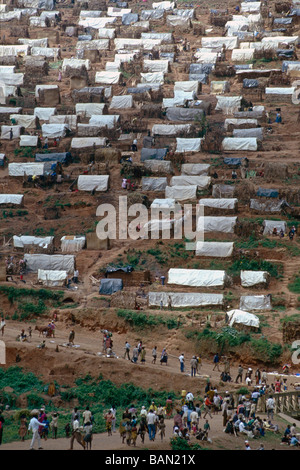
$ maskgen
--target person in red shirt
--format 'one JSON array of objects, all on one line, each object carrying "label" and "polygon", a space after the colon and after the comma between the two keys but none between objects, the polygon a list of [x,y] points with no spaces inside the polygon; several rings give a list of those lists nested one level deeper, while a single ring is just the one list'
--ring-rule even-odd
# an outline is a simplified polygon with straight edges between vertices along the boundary
[{"label": "person in red shirt", "polygon": [[207,414],[212,418],[211,412],[211,408],[213,405],[213,404],[210,400],[208,396],[206,396],[205,399],[204,403],[205,411],[203,418],[205,418]]}]

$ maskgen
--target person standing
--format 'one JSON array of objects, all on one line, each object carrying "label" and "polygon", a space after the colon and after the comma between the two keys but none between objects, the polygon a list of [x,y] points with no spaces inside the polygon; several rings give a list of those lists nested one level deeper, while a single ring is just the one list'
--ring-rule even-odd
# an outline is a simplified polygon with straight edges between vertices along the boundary
[{"label": "person standing", "polygon": [[127,340],[125,343],[125,349],[124,358],[125,360],[126,356],[129,361],[131,360],[130,358],[130,353],[129,355],[130,350],[130,346],[131,347],[129,343],[128,342]]},{"label": "person standing", "polygon": [[214,365],[213,370],[213,372],[216,368],[217,367],[218,372],[219,370],[219,357],[218,353],[216,353],[213,360]]},{"label": "person standing", "polygon": [[89,406],[87,406],[85,411],[82,414],[83,420],[83,424],[84,426],[87,422],[91,422],[92,420],[92,413],[89,408]]},{"label": "person standing", "polygon": [[266,404],[267,415],[268,419],[274,420],[273,419],[274,414],[275,402],[273,396],[271,396],[267,399]]},{"label": "person standing", "polygon": [[58,413],[54,412],[52,415],[51,427],[52,431],[52,436],[55,440],[57,438],[58,424]]},{"label": "person standing", "polygon": [[73,331],[72,329],[69,335],[69,340],[68,345],[74,345],[75,333],[74,329]]},{"label": "person standing", "polygon": [[28,430],[28,431],[32,431],[32,435],[33,434],[30,446],[30,450],[34,449],[35,440],[38,444],[38,449],[42,449],[41,444],[41,440],[39,430],[40,427],[44,427],[47,425],[43,423],[38,421],[38,412],[34,412],[32,418],[29,423]]},{"label": "person standing", "polygon": [[111,410],[110,410],[112,414],[113,418],[112,419],[112,432],[116,433],[116,409],[114,405],[112,405]]},{"label": "person standing", "polygon": [[141,359],[140,359],[142,364],[144,364],[146,361],[146,351],[144,347],[145,346],[142,346],[141,355]]},{"label": "person standing", "polygon": [[79,428],[79,416],[76,414],[74,417],[73,425],[72,430],[72,434],[70,444],[70,450],[73,450],[74,439],[75,440],[85,449],[86,445],[82,435]]},{"label": "person standing", "polygon": [[147,422],[149,435],[149,439],[150,441],[154,441],[155,439],[156,431],[156,427],[157,417],[155,414],[153,409],[149,409],[149,411],[147,415]]},{"label": "person standing", "polygon": [[190,362],[191,368],[191,377],[195,377],[196,376],[197,366],[198,361],[197,360],[196,356],[193,356],[193,357]]},{"label": "person standing", "polygon": [[139,354],[138,346],[137,345],[134,349],[133,347],[132,356],[132,361],[133,363],[137,363]]},{"label": "person standing", "polygon": [[78,284],[79,280],[79,271],[77,269],[74,271],[74,275],[73,279],[74,283]]},{"label": "person standing", "polygon": [[184,354],[182,353],[179,357],[180,367],[180,371],[183,372],[184,372],[184,364],[185,360],[184,358]]},{"label": "person standing", "polygon": [[240,364],[238,367],[238,372],[235,382],[238,383],[239,378],[241,383],[242,383],[243,377],[243,368]]},{"label": "person standing", "polygon": [[157,355],[157,346],[154,346],[153,350],[152,351],[152,359],[153,357],[152,361],[152,364],[155,364],[156,363]]},{"label": "person standing", "polygon": [[0,326],[1,336],[5,335],[4,334],[4,331],[6,324],[4,317],[1,318]]}]

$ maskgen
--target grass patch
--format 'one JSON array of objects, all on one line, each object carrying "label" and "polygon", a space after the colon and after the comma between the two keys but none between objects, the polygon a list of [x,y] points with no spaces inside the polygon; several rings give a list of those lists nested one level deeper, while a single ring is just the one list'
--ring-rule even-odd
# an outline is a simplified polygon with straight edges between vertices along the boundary
[{"label": "grass patch", "polygon": [[179,327],[178,320],[174,316],[166,315],[158,315],[148,314],[141,312],[137,312],[129,310],[124,309],[120,309],[116,312],[118,317],[123,318],[133,327],[138,328],[136,329],[141,329],[158,326],[164,326],[169,329],[173,329]]}]

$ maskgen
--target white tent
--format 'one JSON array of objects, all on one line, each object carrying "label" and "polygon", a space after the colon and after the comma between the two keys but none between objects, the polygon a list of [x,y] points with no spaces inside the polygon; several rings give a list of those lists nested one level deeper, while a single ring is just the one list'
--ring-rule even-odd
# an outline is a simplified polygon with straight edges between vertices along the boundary
[{"label": "white tent", "polygon": [[119,120],[120,116],[118,115],[92,115],[89,121],[90,126],[95,126],[101,128],[106,127],[110,129],[114,128]]},{"label": "white tent", "polygon": [[85,245],[86,241],[86,237],[84,236],[63,236],[61,239],[61,249],[63,253],[70,253],[77,252],[83,249]]},{"label": "white tent", "polygon": [[91,63],[89,59],[83,59],[69,58],[65,58],[63,61],[62,66],[62,70],[64,73],[67,69],[67,67],[69,67],[73,69],[80,69],[81,67],[85,67],[87,71],[91,69]]},{"label": "white tent", "polygon": [[23,205],[24,195],[18,194],[0,194],[0,205],[6,205],[10,204],[15,205]]},{"label": "white tent", "polygon": [[259,318],[255,315],[242,310],[235,309],[235,310],[228,311],[226,315],[228,322],[229,326],[232,327],[236,324],[241,324],[245,326],[250,327],[259,328],[260,324]]},{"label": "white tent", "polygon": [[113,96],[110,105],[110,109],[125,109],[132,108],[133,106],[133,99],[132,95],[121,95],[119,96]]},{"label": "white tent", "polygon": [[169,211],[175,210],[176,206],[182,207],[181,206],[177,204],[175,199],[169,198],[161,199],[157,198],[152,201],[150,208],[153,209],[164,209],[171,210]]},{"label": "white tent", "polygon": [[242,96],[228,96],[218,95],[216,96],[217,100],[217,104],[215,108],[216,111],[220,110],[221,111],[225,114],[232,114],[237,111],[238,111],[241,105]]},{"label": "white tent", "polygon": [[120,72],[106,71],[99,71],[101,72],[96,72],[95,79],[95,83],[100,83],[109,85],[118,84],[120,80],[121,73]]},{"label": "white tent", "polygon": [[263,231],[263,235],[272,235],[273,233],[274,228],[276,228],[278,234],[282,229],[284,233],[285,233],[287,229],[287,225],[285,221],[265,220],[263,222],[263,226],[264,230]]},{"label": "white tent", "polygon": [[268,272],[264,271],[241,271],[240,275],[241,279],[241,285],[244,287],[250,287],[261,284],[267,284],[270,276]]},{"label": "white tent", "polygon": [[152,128],[152,134],[154,135],[158,135],[175,136],[180,132],[185,132],[183,131],[189,132],[191,128],[190,124],[178,124],[174,125],[170,124],[166,125],[162,124],[154,124]]},{"label": "white tent", "polygon": [[198,293],[176,292],[149,292],[148,297],[148,301],[149,307],[160,307],[162,302],[163,307],[171,307],[175,308],[182,307],[198,307],[217,306],[221,308],[224,302],[224,298],[223,294]]},{"label": "white tent", "polygon": [[107,24],[111,24],[116,22],[116,17],[101,17],[97,18],[87,17],[85,18],[79,18],[78,24],[79,26],[83,26],[85,28],[92,28],[96,29],[105,28]]},{"label": "white tent", "polygon": [[261,7],[261,1],[252,2],[246,1],[241,3],[241,12],[244,13],[248,13],[259,12]]},{"label": "white tent", "polygon": [[19,142],[20,147],[37,147],[38,143],[38,136],[22,135],[20,137],[20,144]]},{"label": "white tent", "polygon": [[51,162],[41,163],[29,162],[25,163],[17,163],[13,162],[15,163],[10,163],[8,164],[8,168],[9,176],[20,177],[25,175],[30,176],[34,176],[32,175],[39,176],[44,175],[46,171],[49,171],[51,167]]},{"label": "white tent", "polygon": [[218,217],[210,216],[212,217],[204,216],[206,217],[199,216],[197,222],[197,231],[207,233],[213,232],[230,233],[234,233],[235,228],[237,220],[237,217]]},{"label": "white tent", "polygon": [[50,124],[57,124],[64,125],[70,130],[76,131],[77,127],[77,115],[52,115],[54,116],[50,116],[49,123]]},{"label": "white tent", "polygon": [[234,210],[237,206],[238,202],[238,198],[202,198],[199,201],[199,205],[203,205],[205,207],[215,208],[219,209],[230,210]]},{"label": "white tent", "polygon": [[168,284],[181,285],[197,287],[219,287],[223,288],[228,278],[225,271],[221,270],[211,270],[189,269],[181,269],[171,268],[168,272]]},{"label": "white tent", "polygon": [[90,191],[94,190],[98,192],[99,191],[103,192],[108,190],[109,179],[109,175],[80,175],[78,178],[77,187],[78,185],[78,190],[85,191]]},{"label": "white tent", "polygon": [[167,178],[165,177],[143,177],[142,180],[142,190],[145,191],[164,191],[167,185]]},{"label": "white tent", "polygon": [[247,49],[243,48],[244,49],[233,49],[232,52],[231,60],[234,62],[244,62],[248,61],[253,60],[254,56],[255,50],[251,48]]},{"label": "white tent", "polygon": [[236,36],[231,36],[233,37],[227,36],[216,37],[210,36],[212,37],[202,37],[201,42],[202,48],[222,48],[224,45],[226,50],[231,50],[238,47],[238,37]]},{"label": "white tent", "polygon": [[165,189],[165,197],[168,198],[172,198],[178,201],[195,200],[197,195],[197,187],[196,185],[192,186],[191,185],[187,186],[167,186]]},{"label": "white tent", "polygon": [[192,186],[196,185],[199,190],[207,189],[211,183],[211,177],[202,175],[195,175],[197,176],[191,175],[181,175],[177,176],[173,176],[170,181],[170,186]]},{"label": "white tent", "polygon": [[[181,165],[181,174],[184,175],[208,175],[210,170],[211,165],[210,164],[192,163],[185,163]],[[191,140],[189,139],[183,139],[186,140]]]},{"label": "white tent", "polygon": [[36,117],[33,115],[13,114],[10,115],[10,120],[14,120],[16,123],[18,125],[25,128],[25,129],[32,128],[36,128]]},{"label": "white tent", "polygon": [[153,72],[151,73],[158,72],[166,73],[168,72],[169,64],[169,60],[148,60],[144,59],[143,66],[145,72]]},{"label": "white tent", "polygon": [[258,120],[256,119],[246,119],[230,118],[226,118],[224,122],[224,126],[225,130],[228,130],[229,126],[237,127],[238,128],[242,128],[246,126],[248,128],[250,127],[248,126],[257,127],[258,123]]},{"label": "white tent", "polygon": [[37,246],[44,249],[48,249],[53,243],[54,237],[52,236],[45,237],[25,236],[13,236],[13,244],[15,248],[19,248],[24,249],[25,247],[32,246]]},{"label": "white tent", "polygon": [[233,242],[197,242],[196,245],[196,249],[195,254],[196,256],[209,257],[219,257],[223,258],[231,256],[233,252],[234,244]]},{"label": "white tent", "polygon": [[194,81],[176,81],[174,84],[174,93],[177,91],[193,93],[197,93],[196,94],[199,92],[199,88],[200,86],[198,81],[196,80],[192,80]]},{"label": "white tent", "polygon": [[271,310],[272,306],[271,305],[271,299],[270,295],[257,295],[253,296],[241,296],[240,299],[240,309],[251,310],[249,311],[256,310]]},{"label": "white tent", "polygon": [[152,72],[150,73],[140,73],[141,79],[141,83],[146,84],[163,84],[164,82],[164,73],[162,72]]},{"label": "white tent", "polygon": [[43,137],[53,138],[60,138],[65,137],[67,132],[68,126],[65,124],[46,124],[46,123],[42,125],[42,133]]},{"label": "white tent", "polygon": [[34,108],[34,116],[38,118],[43,121],[49,121],[50,117],[56,114],[56,108],[54,107],[38,107]]},{"label": "white tent", "polygon": [[61,287],[65,285],[67,280],[68,275],[67,271],[51,270],[38,269],[38,282],[39,282],[45,286],[50,287]]},{"label": "white tent", "polygon": [[176,138],[176,144],[177,142],[176,151],[174,151],[178,153],[187,152],[199,152],[201,149],[201,143],[202,139],[200,138]]},{"label": "white tent", "polygon": [[257,151],[257,138],[253,137],[227,137],[223,139],[222,146],[224,151]]},{"label": "white tent", "polygon": [[24,78],[24,74],[22,73],[12,73],[0,71],[0,82],[6,84],[4,85],[13,86],[19,86],[23,85]]},{"label": "white tent", "polygon": [[21,126],[15,126],[17,125],[12,126],[8,126],[2,125],[1,128],[1,140],[10,140],[10,131],[12,130],[13,135],[12,138],[15,139],[20,138]]},{"label": "white tent", "polygon": [[77,116],[86,117],[90,117],[94,115],[102,115],[105,107],[105,103],[76,103],[75,107],[75,111]]},{"label": "white tent", "polygon": [[103,38],[114,39],[115,37],[115,29],[111,28],[99,28],[98,31],[98,36],[99,38]]},{"label": "white tent", "polygon": [[26,267],[29,272],[37,273],[39,269],[50,270],[59,270],[65,271],[68,273],[73,273],[75,266],[75,257],[72,255],[57,255],[35,254],[25,254],[24,259],[26,262]]},{"label": "white tent", "polygon": [[78,138],[73,138],[71,142],[71,148],[74,149],[79,149],[92,147],[96,146],[97,147],[105,147],[107,142],[107,138],[93,137],[76,137]]}]

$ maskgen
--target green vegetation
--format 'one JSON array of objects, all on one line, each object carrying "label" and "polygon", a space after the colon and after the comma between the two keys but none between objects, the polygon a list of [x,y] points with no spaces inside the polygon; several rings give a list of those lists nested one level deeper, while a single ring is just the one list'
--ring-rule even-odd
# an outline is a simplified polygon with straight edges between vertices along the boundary
[{"label": "green vegetation", "polygon": [[250,260],[246,258],[242,258],[239,260],[235,260],[232,264],[228,269],[228,274],[235,275],[239,275],[240,271],[243,270],[261,271],[259,270],[267,271],[271,277],[279,278],[282,274],[283,268],[281,264],[276,264],[260,259],[259,260],[253,259]]},{"label": "green vegetation", "polygon": [[171,446],[172,450],[181,451],[188,451],[199,450],[203,450],[203,448],[198,444],[192,444],[184,438],[178,437],[174,436],[176,437],[171,438],[170,441]]},{"label": "green vegetation", "polygon": [[299,274],[295,276],[294,280],[290,283],[288,285],[288,289],[292,292],[298,294],[300,294],[300,276]]},{"label": "green vegetation", "polygon": [[119,309],[117,312],[117,316],[124,319],[132,326],[138,329],[143,329],[147,327],[153,327],[162,325],[167,327],[168,329],[172,329],[177,328],[180,324],[177,319],[173,316],[167,315],[159,315],[147,314],[143,312],[127,310],[123,309]]},{"label": "green vegetation", "polygon": [[190,331],[185,334],[187,338],[196,340],[198,349],[201,351],[203,345],[205,351],[209,350],[213,353],[218,350],[220,354],[226,354],[228,353],[239,354],[239,347],[243,345],[247,344],[247,350],[249,355],[253,355],[256,359],[266,363],[276,364],[280,359],[283,350],[281,345],[276,343],[271,342],[262,336],[258,337],[257,333],[255,334],[236,330],[235,328],[225,327],[218,331],[219,332],[211,330],[209,325],[200,332],[194,331]]},{"label": "green vegetation", "polygon": [[[59,413],[58,437],[64,437],[64,426],[70,421],[71,411],[73,407],[74,399],[78,401],[78,408],[84,408],[88,405],[92,412],[95,420],[94,425],[94,433],[105,432],[104,412],[113,405],[117,408],[117,425],[125,407],[134,405],[139,409],[143,404],[147,409],[153,401],[164,404],[169,395],[174,400],[179,398],[173,392],[155,391],[150,388],[146,390],[129,383],[118,386],[114,384],[109,380],[103,380],[101,374],[97,379],[87,375],[76,380],[74,387],[62,386],[56,388],[60,396],[62,405],[57,409],[51,400],[47,404],[47,412],[48,416],[54,411]],[[45,403],[44,393],[48,388],[48,384],[44,383],[32,373],[24,372],[20,367],[12,367],[8,369],[0,369],[0,399],[4,406],[9,405],[11,410],[16,412],[7,416],[5,413],[5,431],[3,437],[3,443],[20,440],[18,433],[20,416],[24,413],[30,420],[30,409],[38,408]],[[17,400],[21,394],[26,394],[28,409],[20,409],[16,407]],[[7,387],[13,391],[7,392],[3,391]]]},{"label": "green vegetation", "polygon": [[292,322],[300,322],[300,314],[292,314],[294,315],[286,316],[285,317],[280,319],[280,323],[282,324],[286,324]]},{"label": "green vegetation", "polygon": [[46,289],[37,289],[16,288],[12,286],[0,286],[0,294],[5,295],[10,303],[12,305],[16,305],[16,310],[12,319],[18,319],[25,320],[34,317],[46,314],[49,306],[55,307],[59,306],[63,296],[63,291],[53,291]]}]

